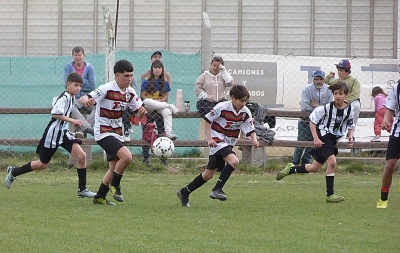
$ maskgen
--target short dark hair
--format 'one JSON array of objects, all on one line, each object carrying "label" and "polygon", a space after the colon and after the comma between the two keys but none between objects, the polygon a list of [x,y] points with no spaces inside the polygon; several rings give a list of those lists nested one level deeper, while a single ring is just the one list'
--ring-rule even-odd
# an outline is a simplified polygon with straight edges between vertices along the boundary
[{"label": "short dark hair", "polygon": [[349,86],[345,83],[347,82],[341,81],[339,81],[329,86],[329,88],[332,92],[332,93],[337,90],[343,90],[343,92],[347,95],[349,92]]},{"label": "short dark hair", "polygon": [[83,47],[79,46],[77,46],[72,49],[72,54],[82,52],[82,54],[85,54],[84,51]]},{"label": "short dark hair", "polygon": [[236,99],[242,99],[246,97],[247,97],[248,100],[250,98],[250,94],[247,88],[243,85],[241,85],[235,84],[235,86],[234,84],[230,90],[229,95],[234,97]]},{"label": "short dark hair", "polygon": [[162,55],[161,51],[156,51],[152,54],[150,59],[152,59],[154,56],[159,55],[162,57]]},{"label": "short dark hair", "polygon": [[215,61],[220,62],[220,64],[225,65],[224,62],[223,58],[220,56],[214,56],[211,62],[211,64]]},{"label": "short dark hair", "polygon": [[122,59],[122,60],[117,61],[114,66],[114,74],[116,73],[133,72],[134,69],[132,63],[127,60]]},{"label": "short dark hair", "polygon": [[83,84],[83,80],[82,76],[75,72],[71,73],[67,76],[67,81],[68,83],[73,82],[75,82]]}]

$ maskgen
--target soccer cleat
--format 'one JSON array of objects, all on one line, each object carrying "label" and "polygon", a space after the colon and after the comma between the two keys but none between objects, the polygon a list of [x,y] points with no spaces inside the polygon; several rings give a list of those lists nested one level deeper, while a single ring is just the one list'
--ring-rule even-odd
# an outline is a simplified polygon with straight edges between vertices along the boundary
[{"label": "soccer cleat", "polygon": [[288,163],[286,167],[277,174],[276,179],[277,180],[279,181],[280,180],[289,175],[290,169],[290,168],[294,166],[294,164],[292,163]]},{"label": "soccer cleat", "polygon": [[177,195],[180,201],[182,206],[190,207],[189,200],[189,194],[184,194],[183,195],[182,190],[179,190],[177,193]]},{"label": "soccer cleat", "polygon": [[376,208],[381,209],[387,208],[388,204],[388,200],[382,201],[384,200],[379,199],[377,202]]},{"label": "soccer cleat", "polygon": [[217,199],[221,201],[225,201],[227,200],[227,196],[226,195],[222,189],[214,189],[216,190],[212,190],[209,196],[209,197],[213,199]]},{"label": "soccer cleat", "polygon": [[326,197],[326,202],[329,203],[336,203],[344,201],[344,197],[343,196],[335,195],[337,194],[333,194],[331,195]]},{"label": "soccer cleat", "polygon": [[17,178],[12,175],[12,172],[15,167],[13,166],[8,166],[6,170],[7,174],[5,179],[5,183],[7,188],[10,189],[13,182],[13,181]]},{"label": "soccer cleat", "polygon": [[97,194],[93,192],[92,192],[86,188],[87,189],[85,189],[81,191],[78,190],[77,196],[79,197],[77,198],[82,198],[86,197],[87,198],[91,198],[95,196]]},{"label": "soccer cleat", "polygon": [[96,197],[93,197],[93,203],[95,204],[110,205],[115,206],[116,204],[107,200],[106,198],[98,197],[94,196]]},{"label": "soccer cleat", "polygon": [[175,113],[179,112],[178,108],[173,104],[169,104],[169,107],[172,113],[173,114],[177,114]]},{"label": "soccer cleat", "polygon": [[121,188],[119,185],[118,187],[110,186],[110,190],[113,194],[113,198],[119,202],[123,202],[124,200],[123,196],[121,192]]},{"label": "soccer cleat", "polygon": [[123,136],[124,140],[124,142],[130,142],[131,141],[129,132],[127,131],[126,130]]}]

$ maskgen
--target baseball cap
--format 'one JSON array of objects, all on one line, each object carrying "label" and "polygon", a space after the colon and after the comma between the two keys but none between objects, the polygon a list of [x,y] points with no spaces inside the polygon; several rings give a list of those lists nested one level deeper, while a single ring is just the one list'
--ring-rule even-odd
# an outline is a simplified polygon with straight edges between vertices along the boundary
[{"label": "baseball cap", "polygon": [[312,76],[313,77],[319,76],[320,77],[325,78],[325,72],[321,70],[318,70],[314,71],[314,72]]},{"label": "baseball cap", "polygon": [[345,69],[348,68],[346,69],[351,69],[351,65],[349,60],[348,59],[344,59],[342,60],[337,64],[335,64],[337,67]]},{"label": "baseball cap", "polygon": [[162,54],[161,51],[156,51],[151,55],[151,59],[156,55],[160,55],[162,58]]}]

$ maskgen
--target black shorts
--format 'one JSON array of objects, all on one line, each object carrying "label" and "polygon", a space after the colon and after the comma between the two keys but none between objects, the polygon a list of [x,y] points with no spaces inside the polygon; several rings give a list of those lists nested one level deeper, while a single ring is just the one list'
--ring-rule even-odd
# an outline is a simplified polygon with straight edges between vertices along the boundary
[{"label": "black shorts", "polygon": [[36,153],[39,154],[39,158],[42,163],[46,164],[50,162],[53,155],[54,155],[58,148],[60,146],[70,153],[71,153],[73,144],[77,142],[80,146],[82,144],[82,140],[78,139],[72,139],[72,140],[67,137],[67,134],[64,133],[63,138],[63,143],[54,148],[46,148],[44,145],[44,139],[42,138],[39,143],[39,144],[36,149]]},{"label": "black shorts", "polygon": [[399,159],[400,157],[400,137],[395,137],[391,135],[389,138],[389,140],[386,153],[386,160],[395,159],[393,158]]},{"label": "black shorts", "polygon": [[107,161],[109,161],[113,160],[116,156],[118,151],[124,146],[121,141],[112,136],[108,136],[100,140],[96,141],[101,148],[106,152],[107,157]]},{"label": "black shorts", "polygon": [[233,154],[237,155],[235,153],[230,146],[228,146],[219,150],[214,154],[209,156],[209,161],[206,169],[213,170],[217,169],[217,171],[221,171],[222,169],[225,165],[225,161],[223,158],[227,157],[229,154]]},{"label": "black shorts", "polygon": [[324,164],[328,158],[332,155],[336,156],[338,153],[338,149],[336,148],[337,140],[337,136],[331,134],[327,134],[323,137],[319,136],[320,140],[324,143],[322,146],[323,147],[315,148],[312,151],[312,155],[315,160],[316,161],[321,164]]}]

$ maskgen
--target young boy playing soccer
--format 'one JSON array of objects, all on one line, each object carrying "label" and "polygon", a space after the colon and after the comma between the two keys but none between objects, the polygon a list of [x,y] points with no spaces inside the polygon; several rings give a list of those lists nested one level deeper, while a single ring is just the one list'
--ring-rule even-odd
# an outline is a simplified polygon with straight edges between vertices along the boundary
[{"label": "young boy playing soccer", "polygon": [[39,160],[32,161],[20,167],[8,166],[5,181],[7,188],[10,188],[13,182],[17,176],[36,170],[46,169],[48,167],[49,163],[59,146],[63,147],[66,150],[73,155],[77,162],[76,162],[78,177],[78,197],[92,197],[96,194],[87,189],[86,184],[86,155],[80,145],[83,142],[79,139],[75,139],[74,135],[70,133],[66,125],[67,122],[80,126],[84,123],[80,120],[70,118],[71,111],[74,105],[75,95],[79,93],[82,87],[83,81],[82,77],[76,73],[72,73],[68,75],[66,82],[66,90],[59,96],[54,98],[51,113],[52,118],[47,126],[36,150],[39,155]]},{"label": "young boy playing soccer", "polygon": [[96,195],[93,198],[93,204],[100,204],[115,205],[115,203],[109,201],[105,198],[110,189],[113,194],[114,199],[120,202],[124,200],[121,191],[120,182],[124,172],[132,159],[132,153],[121,143],[123,142],[122,119],[124,111],[129,108],[136,113],[138,118],[142,118],[146,113],[146,111],[141,100],[137,95],[134,89],[130,86],[133,74],[133,66],[128,60],[120,60],[115,63],[114,70],[115,80],[100,86],[86,95],[80,98],[80,103],[90,107],[97,104],[96,108],[94,133],[96,142],[105,150],[109,164],[109,168],[104,177]]},{"label": "young boy playing soccer", "polygon": [[214,176],[216,170],[221,171],[220,176],[215,186],[212,190],[209,196],[213,199],[217,199],[223,201],[227,200],[227,196],[222,189],[239,162],[239,161],[232,149],[235,145],[241,131],[248,136],[250,136],[255,147],[259,146],[253,123],[252,115],[249,109],[245,106],[250,96],[248,91],[244,85],[233,85],[229,93],[231,100],[219,103],[209,113],[205,115],[205,133],[210,150],[209,161],[206,169],[189,184],[176,193],[182,205],[189,207],[189,195],[204,184]]},{"label": "young boy playing soccer", "polygon": [[310,127],[314,142],[315,149],[312,152],[314,159],[313,163],[299,166],[294,166],[291,162],[286,166],[284,170],[280,171],[276,177],[276,180],[280,180],[289,175],[297,173],[307,173],[319,171],[323,164],[327,161],[326,177],[326,202],[333,203],[344,201],[344,197],[334,194],[334,178],[336,166],[336,160],[335,156],[339,153],[336,144],[340,138],[346,135],[346,131],[348,131],[348,147],[352,147],[353,143],[353,132],[355,127],[353,121],[353,117],[354,111],[350,103],[345,100],[349,92],[349,88],[345,82],[340,81],[329,86],[329,89],[333,92],[334,101],[322,106],[315,108],[309,117],[310,121]]},{"label": "young boy playing soccer", "polygon": [[[385,104],[386,110],[383,121],[381,127],[384,130],[392,129],[387,148],[386,157],[386,161],[383,174],[382,174],[381,197],[377,202],[376,208],[387,208],[388,204],[388,197],[390,186],[391,188],[393,174],[396,168],[397,163],[400,157],[400,121],[399,123],[400,113],[399,109],[400,103],[400,89],[400,81],[393,86],[391,91],[385,100]],[[397,119],[391,127],[391,124],[393,121],[394,116],[395,114]],[[400,182],[399,184],[399,192],[400,190]]]}]

